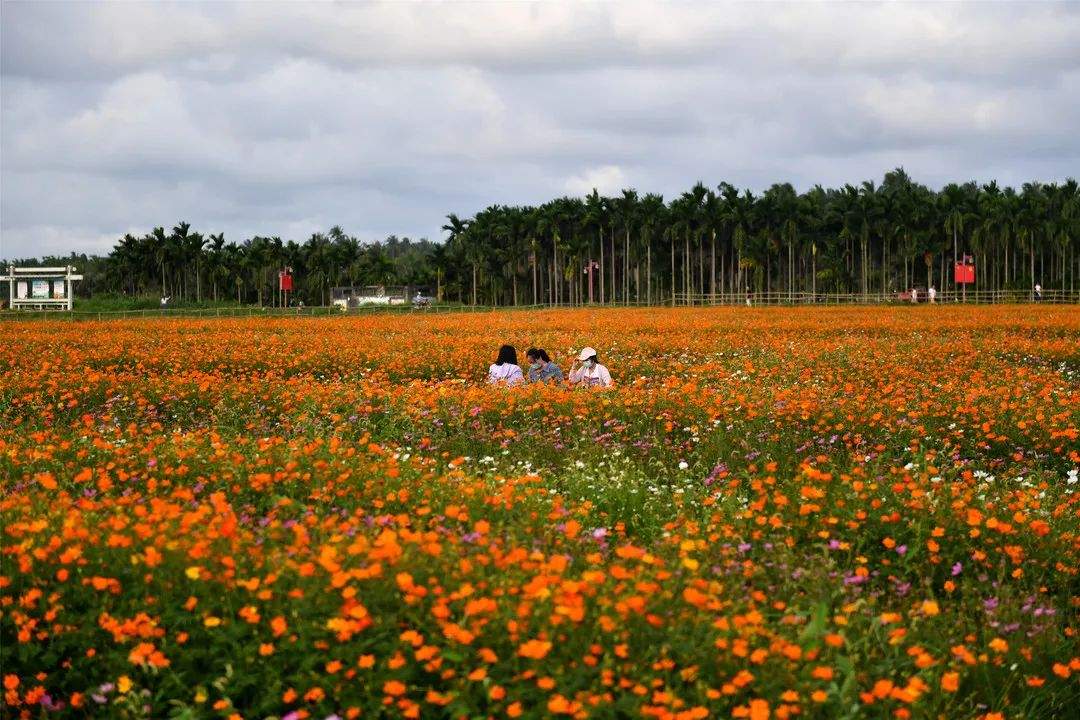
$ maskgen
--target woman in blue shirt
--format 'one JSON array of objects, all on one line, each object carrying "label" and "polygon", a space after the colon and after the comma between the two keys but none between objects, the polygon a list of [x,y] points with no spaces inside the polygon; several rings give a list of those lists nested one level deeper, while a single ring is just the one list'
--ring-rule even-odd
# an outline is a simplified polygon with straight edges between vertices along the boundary
[{"label": "woman in blue shirt", "polygon": [[551,383],[560,383],[565,379],[561,370],[550,358],[544,349],[531,348],[525,353],[529,361],[528,379],[530,383],[542,382]]}]

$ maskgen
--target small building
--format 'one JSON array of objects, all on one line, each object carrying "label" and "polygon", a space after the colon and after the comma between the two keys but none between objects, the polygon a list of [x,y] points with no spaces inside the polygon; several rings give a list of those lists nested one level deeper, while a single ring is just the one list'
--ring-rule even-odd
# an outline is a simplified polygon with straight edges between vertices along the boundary
[{"label": "small building", "polygon": [[20,268],[9,265],[7,275],[0,277],[0,281],[6,281],[9,285],[9,307],[14,309],[51,310],[72,310],[74,282],[83,279],[83,275],[77,275],[73,266],[57,267],[26,267]]},{"label": "small building", "polygon": [[397,286],[370,285],[366,286],[348,286],[331,288],[331,303],[346,310],[363,306],[386,305],[404,305],[409,302],[411,291],[415,289],[410,286]]}]

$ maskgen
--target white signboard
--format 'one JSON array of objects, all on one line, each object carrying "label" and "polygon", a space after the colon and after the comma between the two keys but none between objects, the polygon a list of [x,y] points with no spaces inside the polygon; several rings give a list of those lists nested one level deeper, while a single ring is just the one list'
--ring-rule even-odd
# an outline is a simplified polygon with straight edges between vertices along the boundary
[{"label": "white signboard", "polygon": [[13,309],[52,310],[72,310],[72,283],[84,278],[76,273],[73,266],[54,267],[16,267],[10,264],[6,269],[6,273],[0,276],[0,282],[7,283],[7,300]]}]

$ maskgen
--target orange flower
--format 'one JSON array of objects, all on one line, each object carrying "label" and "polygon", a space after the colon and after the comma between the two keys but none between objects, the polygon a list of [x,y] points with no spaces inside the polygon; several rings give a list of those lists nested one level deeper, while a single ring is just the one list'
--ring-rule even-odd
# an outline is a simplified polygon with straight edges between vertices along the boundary
[{"label": "orange flower", "polygon": [[395,680],[385,682],[382,689],[385,694],[389,696],[396,697],[403,695],[407,689],[404,684]]},{"label": "orange flower", "polygon": [[518,652],[518,656],[534,659],[541,659],[545,657],[552,647],[552,643],[545,641],[533,639],[526,642],[519,647]]}]

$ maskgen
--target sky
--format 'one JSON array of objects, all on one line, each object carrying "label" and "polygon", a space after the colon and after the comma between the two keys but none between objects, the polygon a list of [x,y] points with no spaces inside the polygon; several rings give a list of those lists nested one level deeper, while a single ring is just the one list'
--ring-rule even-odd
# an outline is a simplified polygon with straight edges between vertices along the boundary
[{"label": "sky", "polygon": [[119,237],[185,221],[203,233],[220,232],[236,243],[258,234],[301,241],[336,224],[363,241],[397,235],[441,239],[445,214],[469,215],[491,204],[536,204],[564,194],[615,193],[626,187],[673,197],[698,181],[762,190],[775,182],[792,182],[798,190],[875,179],[897,166],[933,188],[951,181],[1061,181],[1080,172],[1080,3],[885,4],[553,3],[224,3],[1,3],[0,14],[0,258],[108,251]]}]

